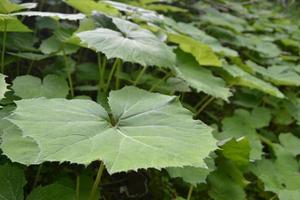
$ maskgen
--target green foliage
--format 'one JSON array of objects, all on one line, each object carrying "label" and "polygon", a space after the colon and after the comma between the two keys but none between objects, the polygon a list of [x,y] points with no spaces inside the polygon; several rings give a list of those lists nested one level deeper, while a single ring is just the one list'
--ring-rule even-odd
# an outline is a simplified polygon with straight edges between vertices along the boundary
[{"label": "green foliage", "polygon": [[55,184],[48,185],[43,187],[39,187],[33,190],[33,192],[28,196],[27,200],[48,200],[59,199],[72,200],[76,197],[75,195],[75,191],[71,188],[64,186],[63,185],[54,183]]},{"label": "green foliage", "polygon": [[0,167],[0,185],[1,183],[0,192],[0,199],[8,199],[23,200],[23,198],[24,198],[22,189],[26,183],[24,172],[19,168],[17,166],[13,166],[9,164],[5,164]]}]

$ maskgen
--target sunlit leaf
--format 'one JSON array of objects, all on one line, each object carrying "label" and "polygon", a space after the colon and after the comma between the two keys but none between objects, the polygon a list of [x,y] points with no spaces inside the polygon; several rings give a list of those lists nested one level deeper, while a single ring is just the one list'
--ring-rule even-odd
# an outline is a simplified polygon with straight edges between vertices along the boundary
[{"label": "sunlit leaf", "polygon": [[168,40],[179,45],[180,49],[187,53],[191,53],[196,59],[197,61],[200,65],[217,66],[217,67],[221,66],[221,63],[217,56],[213,53],[212,49],[207,45],[195,40],[190,37],[182,35],[169,33],[168,36]]},{"label": "sunlit leaf", "polygon": [[144,66],[152,66],[167,67],[172,68],[175,63],[175,56],[170,49],[153,34],[149,31],[140,27],[136,24],[122,19],[117,18],[113,18],[113,22],[120,31],[121,32],[113,30],[104,28],[99,28],[95,30],[82,32],[77,34],[77,35],[83,42],[87,44],[89,48],[95,49],[97,52],[101,52],[105,54],[107,58],[120,58],[127,62],[131,62],[138,63]]},{"label": "sunlit leaf", "polygon": [[[87,100],[46,99],[42,98],[17,101],[17,108],[8,119],[21,129],[23,138],[32,138],[39,146],[39,154],[27,154],[23,156],[32,157],[26,161],[22,159],[15,161],[27,164],[35,164],[47,161],[57,161],[61,162],[68,161],[75,163],[88,164],[92,161],[102,159],[110,173],[144,168],[180,167],[185,165],[206,167],[203,160],[215,147],[215,141],[211,134],[211,129],[201,122],[192,120],[191,113],[181,107],[177,99],[173,96],[169,96],[147,92],[133,87],[127,87],[121,90],[110,92],[109,103],[113,114],[110,118],[106,111],[99,105],[94,102]],[[20,145],[15,145],[11,152],[3,152],[7,155],[13,155]],[[10,137],[10,134],[4,134],[5,137]],[[4,137],[4,141],[10,139]]]}]

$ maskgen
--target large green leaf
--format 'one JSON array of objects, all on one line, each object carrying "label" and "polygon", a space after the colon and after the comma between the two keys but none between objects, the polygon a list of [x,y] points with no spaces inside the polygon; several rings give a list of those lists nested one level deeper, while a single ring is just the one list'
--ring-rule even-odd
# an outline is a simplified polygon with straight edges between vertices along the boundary
[{"label": "large green leaf", "polygon": [[7,84],[5,79],[5,75],[1,74],[0,75],[0,100],[4,98],[5,97],[4,95],[8,90],[7,88],[8,84]]},{"label": "large green leaf", "polygon": [[0,166],[0,200],[22,200],[24,199],[23,194],[23,187],[25,186],[26,182],[24,172],[19,168],[15,166],[8,164],[4,164],[6,165]]},{"label": "large green leaf", "polygon": [[[110,92],[109,102],[112,112],[111,118],[102,107],[94,102],[87,100],[48,99],[42,98],[17,101],[17,108],[8,120],[14,123],[23,131],[20,140],[30,138],[38,144],[39,155],[26,153],[27,160],[21,158],[14,161],[26,164],[37,164],[46,161],[57,161],[61,162],[68,161],[75,163],[88,164],[95,160],[103,160],[110,173],[152,167],[156,168],[184,166],[206,166],[203,160],[215,146],[215,141],[211,134],[211,129],[199,121],[191,120],[191,113],[181,107],[177,97],[146,92],[134,87],[126,87],[121,90]],[[19,145],[14,145],[15,149],[3,149],[4,153],[12,159],[16,158],[13,153],[18,150]],[[4,134],[3,146],[12,134]]]},{"label": "large green leaf", "polygon": [[238,85],[251,88],[256,89],[261,91],[279,98],[284,98],[284,94],[279,90],[275,87],[269,83],[262,80],[254,76],[238,67],[234,65],[227,65],[223,68],[230,76],[229,80],[227,81],[234,85]]},{"label": "large green leaf", "polygon": [[169,47],[162,42],[153,34],[149,31],[140,27],[136,24],[122,19],[116,18],[112,18],[113,22],[120,31],[117,31],[105,28],[99,28],[95,30],[82,32],[77,34],[77,35],[83,42],[87,44],[89,48],[95,49],[98,52],[102,52],[109,58],[120,58],[125,61],[130,62],[138,63],[144,66],[148,65],[152,66],[167,67],[173,67],[175,63],[175,56],[169,48]]},{"label": "large green leaf", "polygon": [[39,187],[33,190],[30,194],[26,199],[27,200],[52,200],[57,199],[70,200],[74,200],[76,196],[76,191],[71,188],[67,187],[57,183],[56,183],[42,187]]},{"label": "large green leaf", "polygon": [[221,62],[209,46],[194,39],[190,37],[178,34],[169,33],[168,36],[168,40],[171,42],[178,44],[180,48],[181,49],[187,53],[191,53],[196,59],[199,64],[202,65],[217,66],[217,67],[221,66]]},{"label": "large green leaf", "polygon": [[19,76],[13,81],[13,85],[12,88],[15,92],[16,95],[24,99],[39,97],[54,98],[59,98],[59,97],[63,98],[67,96],[69,89],[67,82],[62,78],[58,76],[54,75],[48,75],[43,79],[43,83],[39,78],[29,75],[25,75],[23,76]]},{"label": "large green leaf", "polygon": [[220,78],[214,76],[209,70],[202,67],[198,64],[192,55],[183,52],[179,50],[176,51],[177,57],[177,62],[175,70],[176,70],[177,74],[177,76],[184,80],[187,84],[194,88],[199,92],[201,91],[215,97],[225,99],[223,100],[228,100],[228,98],[232,95],[230,91],[230,89],[225,86],[225,82]]}]

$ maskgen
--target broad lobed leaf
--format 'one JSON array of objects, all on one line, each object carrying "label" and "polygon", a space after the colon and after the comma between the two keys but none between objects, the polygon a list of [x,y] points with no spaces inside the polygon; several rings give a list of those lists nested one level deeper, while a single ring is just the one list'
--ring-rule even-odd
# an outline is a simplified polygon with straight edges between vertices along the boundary
[{"label": "broad lobed leaf", "polygon": [[[189,112],[181,107],[176,97],[151,93],[132,87],[126,87],[121,90],[111,92],[109,102],[114,120],[111,122],[109,115],[100,105],[88,100],[82,100],[46,99],[42,98],[17,101],[17,108],[8,119],[19,127],[22,131],[22,136],[16,133],[8,134],[8,129],[4,135],[2,147],[5,154],[16,161],[26,164],[36,164],[48,161],[56,161],[63,162],[68,161],[72,163],[88,164],[92,161],[102,159],[105,163],[107,168],[110,173],[151,167],[158,168],[173,166],[183,166],[188,165],[205,167],[204,159],[215,147],[215,141],[211,134],[211,129],[199,121],[192,120]],[[33,142],[37,144],[33,151],[30,145],[30,151],[25,155],[26,159],[20,157],[18,148],[23,148],[27,142]],[[4,148],[7,142],[18,144],[15,149]]]}]

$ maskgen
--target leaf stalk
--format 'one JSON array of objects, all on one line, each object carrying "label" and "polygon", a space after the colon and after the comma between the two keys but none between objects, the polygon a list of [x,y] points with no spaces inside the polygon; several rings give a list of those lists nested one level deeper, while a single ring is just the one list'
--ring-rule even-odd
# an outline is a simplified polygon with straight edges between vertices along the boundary
[{"label": "leaf stalk", "polygon": [[95,200],[94,197],[95,199],[96,192],[98,188],[101,181],[101,178],[105,167],[103,162],[102,161],[98,170],[97,175],[92,188],[90,195],[89,200]]}]

